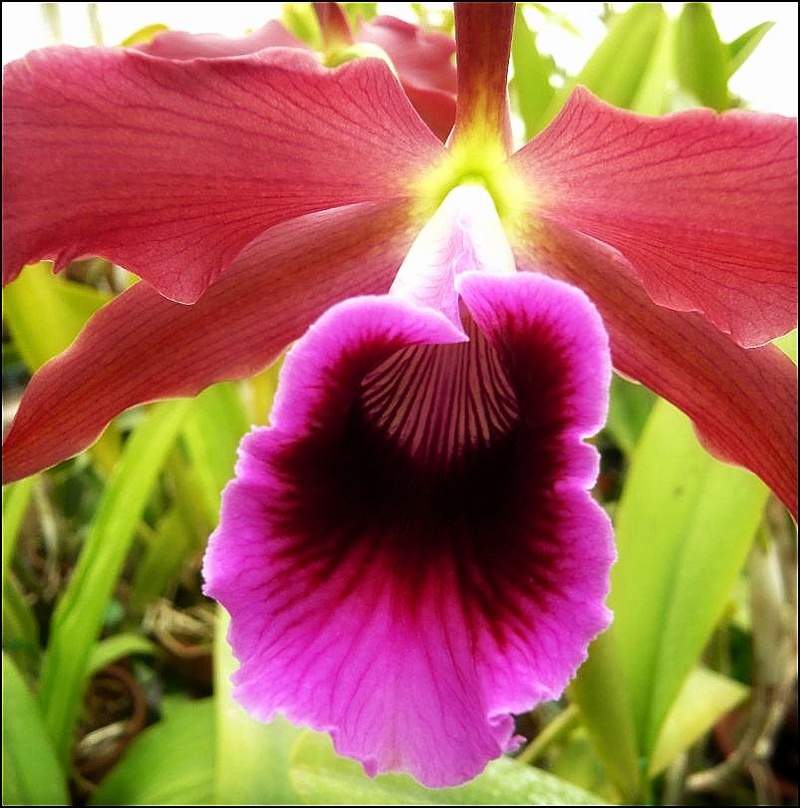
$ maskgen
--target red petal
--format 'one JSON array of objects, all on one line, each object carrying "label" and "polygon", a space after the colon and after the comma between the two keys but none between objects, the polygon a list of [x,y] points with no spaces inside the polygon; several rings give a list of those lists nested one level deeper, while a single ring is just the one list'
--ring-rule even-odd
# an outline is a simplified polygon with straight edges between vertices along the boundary
[{"label": "red petal", "polygon": [[523,240],[527,251],[517,257],[521,268],[540,270],[581,287],[598,307],[610,334],[613,365],[626,375],[642,383],[680,408],[691,418],[709,449],[722,459],[749,468],[768,485],[796,517],[797,513],[797,368],[774,346],[743,349],[697,314],[678,312],[653,304],[627,262],[611,248],[588,237],[569,231],[559,224],[542,220],[540,229]]},{"label": "red petal", "polygon": [[792,329],[797,321],[797,120],[738,110],[719,115],[709,110],[692,110],[660,118],[645,117],[610,107],[579,87],[550,127],[511,158],[525,175],[536,198],[537,213],[611,245],[626,257],[651,297],[658,304],[681,311],[697,311],[745,347],[762,344]]},{"label": "red petal", "polygon": [[132,50],[54,48],[34,53],[6,68],[4,92],[4,283],[14,278],[24,263],[53,257],[58,268],[81,254],[101,255],[134,271],[171,299],[192,303],[233,260],[246,244],[269,227],[303,214],[356,202],[406,198],[409,183],[442,153],[441,146],[413,110],[389,69],[377,59],[358,60],[329,71],[301,50],[269,49],[248,56],[182,61],[165,60]]},{"label": "red petal", "polygon": [[397,71],[405,91],[417,111],[439,138],[444,141],[450,133],[455,119],[457,79],[452,57],[455,51],[455,42],[450,36],[435,32],[424,32],[419,27],[392,17],[378,17],[359,26],[358,41],[378,45],[388,54]]},{"label": "red petal", "polygon": [[[452,37],[434,32],[424,32],[418,27],[392,17],[378,17],[361,25],[357,41],[375,44],[382,48],[391,58],[407,96],[421,117],[443,142],[447,137],[455,120],[456,71],[452,58],[456,46]],[[232,38],[214,34],[194,35],[170,30],[156,36],[152,42],[136,48],[150,54],[175,59],[230,56],[253,53],[266,47],[292,47],[309,50],[309,46],[290,33],[278,22],[273,20],[258,31],[242,38]],[[335,3],[320,3],[316,6],[324,6],[322,25],[324,33],[346,39],[346,21]]]},{"label": "red petal", "polygon": [[96,314],[70,348],[33,375],[3,447],[3,482],[24,477],[69,457],[90,445],[113,417],[129,406],[159,398],[193,395],[215,381],[248,377],[268,364],[329,305],[352,294],[386,291],[413,237],[405,209],[395,204],[369,204],[313,215],[278,226],[254,242],[193,307],[169,302],[143,283],[135,285]]},{"label": "red petal", "polygon": [[289,32],[277,20],[272,20],[257,31],[242,37],[229,37],[217,34],[191,34],[178,31],[166,31],[158,34],[148,44],[138,45],[135,49],[151,55],[169,59],[213,58],[251,54],[268,47],[294,47],[307,49],[306,45]]}]

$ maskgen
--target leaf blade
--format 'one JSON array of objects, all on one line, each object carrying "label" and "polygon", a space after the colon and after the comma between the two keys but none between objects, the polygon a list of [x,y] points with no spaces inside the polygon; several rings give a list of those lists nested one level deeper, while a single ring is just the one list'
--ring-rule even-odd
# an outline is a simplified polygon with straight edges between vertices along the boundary
[{"label": "leaf blade", "polygon": [[[630,695],[639,745],[645,759],[651,756],[666,715],[721,614],[738,572],[743,565],[769,493],[761,481],[743,470],[719,462],[706,453],[697,440],[688,417],[661,399],[655,406],[634,455],[626,486],[616,513],[616,530],[619,560],[612,573],[612,591],[608,602],[615,613],[614,628],[624,675]],[[725,552],[719,552],[721,541],[725,541]]]},{"label": "leaf blade", "polygon": [[2,663],[3,669],[3,732],[3,783],[2,788],[3,804],[40,805],[69,805],[64,772],[57,760],[52,744],[45,728],[39,705],[12,661],[3,653]]},{"label": "leaf blade", "polygon": [[64,761],[68,758],[74,724],[79,708],[91,649],[100,632],[103,612],[134,536],[136,526],[164,461],[182,421],[189,401],[167,401],[154,406],[132,435],[106,487],[74,573],[54,612],[49,643],[43,662],[40,696],[45,722],[60,760]]},{"label": "leaf blade", "polygon": [[305,802],[309,804],[347,805],[362,804],[385,805],[568,805],[603,804],[603,800],[550,774],[507,758],[492,761],[483,773],[466,785],[456,788],[428,789],[415,782],[410,776],[386,774],[369,779],[358,762],[337,756],[328,736],[304,730],[295,747],[291,772],[292,781]]},{"label": "leaf blade", "polygon": [[134,740],[121,759],[102,781],[90,799],[89,805],[191,805],[214,804],[212,788],[214,765],[214,728],[212,699],[193,701],[173,697],[165,702],[165,714],[161,722],[147,729]]}]

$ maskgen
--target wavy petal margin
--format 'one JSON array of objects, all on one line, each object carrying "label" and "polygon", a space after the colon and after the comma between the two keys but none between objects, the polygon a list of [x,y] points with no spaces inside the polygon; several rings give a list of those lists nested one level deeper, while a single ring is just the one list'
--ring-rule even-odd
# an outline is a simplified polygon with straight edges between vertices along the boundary
[{"label": "wavy petal margin", "polygon": [[140,282],[96,313],[69,349],[44,366],[31,378],[3,447],[3,483],[13,481],[64,460],[89,446],[113,417],[130,406],[160,398],[194,395],[213,382],[248,377],[267,365],[332,303],[356,293],[386,292],[418,228],[403,205],[395,203],[366,204],[307,216],[276,227],[255,241],[194,306],[186,306],[168,301]]},{"label": "wavy petal margin", "polygon": [[[356,38],[360,42],[373,44],[383,49],[392,61],[404,90],[415,109],[441,141],[445,141],[455,121],[456,73],[452,58],[456,45],[452,37],[436,32],[426,32],[414,25],[389,16],[380,16],[359,25]],[[170,59],[232,56],[253,53],[267,47],[293,47],[309,51],[309,46],[287,31],[281,23],[273,20],[257,31],[245,37],[233,38],[213,34],[195,35],[174,31],[159,33],[150,43],[136,47],[144,52]],[[337,26],[346,25],[346,20],[339,21],[340,12],[326,15],[325,10],[337,5],[321,3],[323,20],[334,22],[334,32]],[[348,32],[342,32],[349,42]],[[323,35],[327,29],[323,23]]]},{"label": "wavy petal margin", "polygon": [[513,156],[511,163],[525,176],[537,205],[531,213],[611,245],[625,257],[656,304],[682,311],[697,311],[741,345],[752,348],[790,331],[797,323],[797,119],[739,110],[719,114],[707,109],[691,110],[659,118],[638,115],[611,107],[578,87],[550,126]]},{"label": "wavy petal margin", "polygon": [[422,31],[419,27],[389,16],[380,16],[360,25],[357,34],[358,41],[377,45],[387,53],[396,69],[404,90],[417,111],[441,141],[446,141],[455,121],[457,78],[452,58],[455,51],[455,41],[443,33]]},{"label": "wavy petal margin", "polygon": [[278,21],[270,20],[261,28],[243,37],[230,37],[219,34],[193,34],[170,30],[158,33],[150,42],[135,46],[135,50],[162,58],[176,60],[185,60],[197,58],[215,58],[241,56],[255,53],[265,48],[285,47],[305,49],[307,46],[291,33]]},{"label": "wavy petal margin", "polygon": [[[445,315],[392,296],[351,299],[326,312],[287,356],[270,428],[254,430],[242,443],[236,478],[224,492],[221,525],[211,538],[204,564],[207,594],[219,600],[233,615],[229,639],[242,667],[235,675],[235,695],[252,714],[266,721],[282,710],[290,719],[331,733],[338,752],[361,760],[367,772],[406,771],[431,788],[466,782],[515,743],[512,714],[559,695],[583,659],[589,642],[611,619],[604,603],[614,551],[609,520],[585,489],[597,478],[598,456],[581,438],[597,429],[605,416],[610,374],[607,339],[598,315],[580,291],[543,277],[467,272],[457,282],[473,320],[468,343]],[[431,431],[403,428],[445,414],[450,421]],[[497,412],[508,404],[508,383],[515,393],[516,422]],[[448,433],[468,440],[441,443]]]},{"label": "wavy petal margin", "polygon": [[178,61],[154,57],[137,50],[58,47],[35,52],[5,68],[3,101],[3,279],[10,282],[25,264],[44,258],[54,259],[58,270],[75,257],[99,254],[139,275],[164,295],[179,302],[194,302],[250,241],[271,226],[308,213],[360,202],[408,198],[410,183],[444,152],[442,146],[416,114],[394,76],[379,59],[362,59],[329,71],[304,51],[273,48],[238,57]]},{"label": "wavy petal margin", "polygon": [[598,307],[610,335],[613,367],[672,402],[692,419],[707,448],[719,458],[751,470],[768,485],[797,519],[798,422],[797,367],[774,346],[746,349],[739,346],[696,313],[676,311],[653,304],[626,258],[609,246],[565,228],[561,223],[542,220],[515,244],[519,268],[543,272],[581,287]]}]

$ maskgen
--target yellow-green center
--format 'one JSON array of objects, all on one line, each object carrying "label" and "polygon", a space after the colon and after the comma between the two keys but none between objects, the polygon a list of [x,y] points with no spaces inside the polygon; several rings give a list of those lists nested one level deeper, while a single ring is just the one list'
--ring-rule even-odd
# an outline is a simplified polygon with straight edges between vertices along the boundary
[{"label": "yellow-green center", "polygon": [[412,185],[414,196],[418,199],[422,215],[430,216],[441,204],[450,191],[461,185],[472,184],[485,188],[492,198],[498,214],[507,232],[514,230],[517,217],[529,207],[531,192],[508,163],[506,151],[498,141],[478,136],[473,136],[460,139],[440,162]]}]

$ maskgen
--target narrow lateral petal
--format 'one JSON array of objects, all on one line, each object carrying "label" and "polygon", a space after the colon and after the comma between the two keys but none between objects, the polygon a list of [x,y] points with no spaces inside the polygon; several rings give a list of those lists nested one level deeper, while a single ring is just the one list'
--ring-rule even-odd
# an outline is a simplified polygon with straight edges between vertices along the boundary
[{"label": "narrow lateral petal", "polygon": [[746,467],[761,478],[797,518],[797,371],[793,363],[774,346],[743,349],[696,313],[678,312],[653,304],[627,261],[610,247],[564,228],[560,223],[543,221],[520,242],[517,257],[520,268],[542,271],[582,287],[599,309],[611,338],[611,350],[615,368],[674,403],[692,419],[709,451],[722,459]]},{"label": "narrow lateral petal", "polygon": [[513,156],[512,162],[525,176],[536,199],[536,210],[531,212],[609,244],[624,255],[654,302],[679,311],[696,311],[745,348],[760,345],[792,329],[797,323],[797,120],[741,110],[719,114],[703,108],[663,117],[646,117],[613,108],[578,87],[552,125]]},{"label": "narrow lateral petal", "polygon": [[238,57],[178,61],[154,57],[136,50],[60,47],[38,51],[6,67],[4,80],[3,161],[4,283],[14,278],[24,263],[51,257],[59,268],[81,254],[101,255],[138,274],[168,298],[192,303],[253,238],[274,224],[311,212],[358,202],[407,198],[409,183],[444,150],[412,108],[396,79],[379,59],[363,59],[329,71],[304,51],[273,48]]},{"label": "narrow lateral petal", "polygon": [[606,336],[597,314],[581,292],[543,277],[467,272],[458,281],[468,310],[464,333],[438,312],[392,295],[348,300],[327,312],[286,357],[270,428],[254,430],[242,443],[236,478],[225,490],[220,527],[211,538],[204,564],[205,590],[232,613],[230,641],[242,667],[234,676],[236,697],[256,716],[267,721],[280,710],[294,721],[331,733],[338,752],[361,760],[367,772],[406,771],[431,788],[466,782],[515,743],[512,713],[529,709],[540,700],[558,697],[586,654],[588,642],[609,623],[604,601],[614,552],[609,520],[587,492],[599,470],[596,450],[580,441],[605,418],[610,370]]},{"label": "narrow lateral petal", "polygon": [[68,350],[40,369],[30,381],[3,447],[3,483],[26,476],[71,456],[89,446],[112,418],[128,407],[155,399],[193,395],[215,381],[248,377],[264,367],[332,303],[349,296],[354,290],[366,293],[386,291],[415,233],[404,206],[369,203],[314,215],[277,226],[253,243],[195,305],[187,306],[168,301],[140,282],[99,311]]}]

